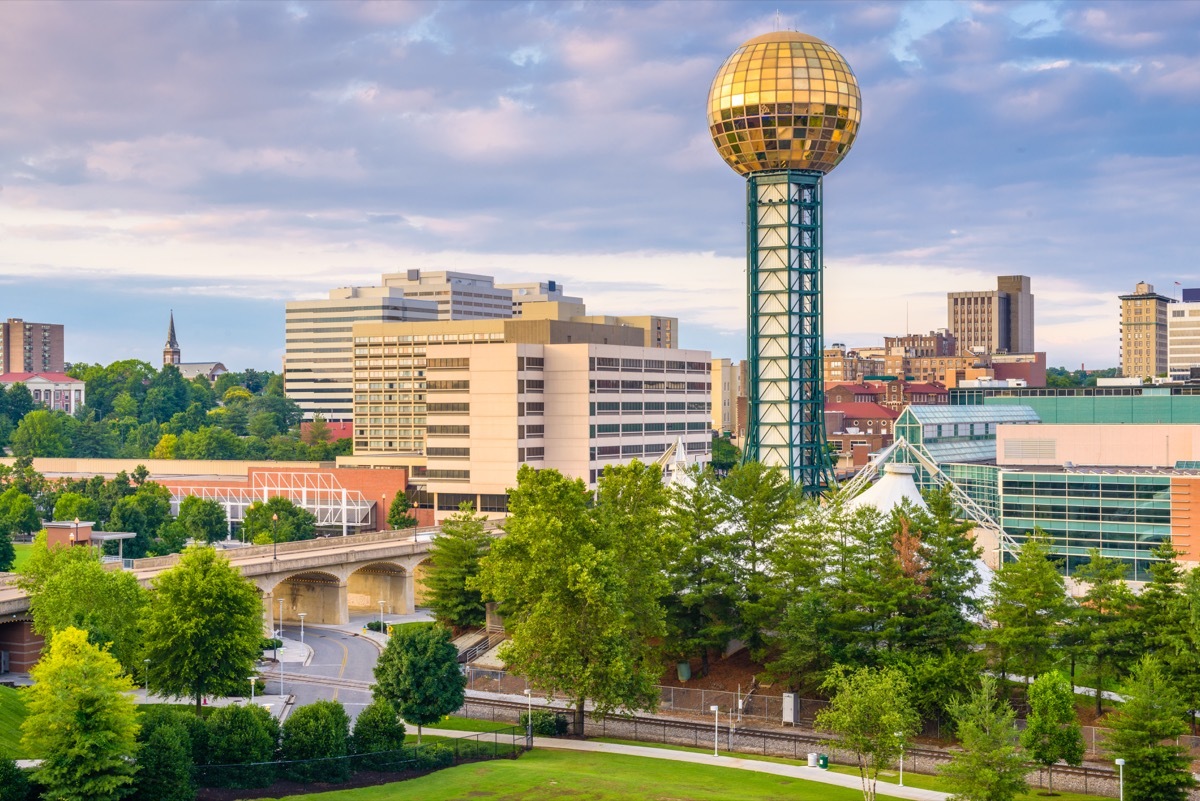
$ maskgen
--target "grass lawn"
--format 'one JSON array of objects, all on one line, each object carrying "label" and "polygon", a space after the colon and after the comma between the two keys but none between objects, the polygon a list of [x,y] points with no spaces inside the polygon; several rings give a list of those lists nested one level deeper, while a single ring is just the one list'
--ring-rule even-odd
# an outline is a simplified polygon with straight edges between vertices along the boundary
[{"label": "grass lawn", "polygon": [[26,715],[23,691],[7,687],[0,686],[0,753],[5,753],[14,758],[26,758],[25,754],[21,748],[20,742],[21,736],[20,726]]},{"label": "grass lawn", "polygon": [[432,801],[469,798],[502,801],[540,801],[568,797],[602,801],[606,799],[669,799],[673,801],[758,801],[781,798],[793,801],[860,801],[862,791],[727,768],[620,755],[543,750],[532,751],[516,760],[499,760],[456,767],[405,782],[360,789],[290,797],[288,801],[390,801],[394,799],[418,799]]},{"label": "grass lawn", "polygon": [[32,548],[32,543],[13,543],[15,554],[15,561],[13,565],[10,569],[13,573],[19,570],[28,559]]},{"label": "grass lawn", "polygon": [[429,726],[429,728],[445,729],[469,732],[488,732],[510,730],[514,728],[515,724],[502,722],[497,722],[452,716]]}]

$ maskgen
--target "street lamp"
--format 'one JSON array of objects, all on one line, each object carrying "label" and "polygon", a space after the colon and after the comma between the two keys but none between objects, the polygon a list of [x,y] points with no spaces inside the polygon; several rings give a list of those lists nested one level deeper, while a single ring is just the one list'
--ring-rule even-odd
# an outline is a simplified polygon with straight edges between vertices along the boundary
[{"label": "street lamp", "polygon": [[1119,769],[1119,801],[1123,801],[1124,797],[1123,784],[1123,768],[1125,764],[1125,759],[1121,758],[1116,758],[1115,763]]},{"label": "street lamp", "polygon": [[255,696],[255,692],[256,676],[252,676],[249,678],[251,691],[250,700],[251,704],[255,703],[254,702]]},{"label": "street lamp", "polygon": [[719,756],[718,748],[719,738],[719,705],[711,705],[710,709],[714,714],[714,758]]},{"label": "street lamp", "polygon": [[896,732],[895,735],[900,742],[899,782],[899,786],[904,787],[904,732]]},{"label": "street lamp", "polygon": [[71,537],[71,542],[73,546],[78,539],[78,532],[80,520],[77,516],[74,520],[74,531]]},{"label": "street lamp", "polygon": [[277,513],[272,513],[272,532],[273,554],[273,560],[277,560],[277,529],[278,517]]},{"label": "street lamp", "polygon": [[145,685],[147,700],[149,700],[150,690],[149,685],[148,674],[150,662],[149,658],[143,659],[144,665],[144,671]]},{"label": "street lamp", "polygon": [[[278,659],[279,672],[280,696],[284,696],[284,664],[282,658]],[[283,627],[283,611],[284,599],[279,598],[279,640],[282,641]]]},{"label": "street lamp", "polygon": [[307,613],[301,612],[297,614],[300,620],[300,641],[303,646],[304,643],[304,619]]},{"label": "street lamp", "polygon": [[532,719],[531,696],[531,691],[529,688],[525,688],[523,692],[527,699],[527,738],[530,744],[532,743]]},{"label": "street lamp", "polygon": [[384,609],[385,601],[380,599],[379,603],[380,611],[380,616],[379,620],[380,624],[380,633],[386,633],[384,626]]}]

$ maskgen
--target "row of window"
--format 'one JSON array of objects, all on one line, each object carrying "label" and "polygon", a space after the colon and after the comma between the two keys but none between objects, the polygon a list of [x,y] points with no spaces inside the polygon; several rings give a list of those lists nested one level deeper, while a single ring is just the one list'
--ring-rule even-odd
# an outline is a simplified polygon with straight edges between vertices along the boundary
[{"label": "row of window", "polygon": [[697,432],[710,430],[710,424],[706,421],[686,422],[651,423],[599,424],[589,426],[590,438],[607,437],[634,434],[660,434],[666,432]]},{"label": "row of window", "polygon": [[654,371],[674,373],[711,373],[711,363],[705,362],[689,362],[670,360],[649,360],[608,357],[589,357],[589,369],[599,371]]},{"label": "row of window", "polygon": [[698,412],[707,413],[711,412],[711,402],[697,401],[648,402],[632,401],[614,402],[598,401],[589,403],[591,416],[601,415],[634,414],[674,412]]},{"label": "row of window", "polygon": [[691,382],[648,380],[644,381],[633,380],[595,379],[589,381],[589,390],[593,393],[638,392],[661,392],[673,393],[688,392],[711,392],[711,383],[705,382]]}]

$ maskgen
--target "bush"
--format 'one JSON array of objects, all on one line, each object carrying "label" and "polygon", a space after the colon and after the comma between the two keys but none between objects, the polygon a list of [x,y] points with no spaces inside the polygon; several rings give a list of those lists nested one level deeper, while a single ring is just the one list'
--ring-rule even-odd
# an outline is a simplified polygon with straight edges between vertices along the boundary
[{"label": "bush", "polygon": [[[540,710],[532,712],[533,722],[533,734],[537,736],[557,737],[566,735],[569,728],[569,721],[565,715],[548,710]],[[525,729],[528,725],[529,713],[521,713],[520,718],[520,726]]]},{"label": "bush", "polygon": [[350,777],[350,764],[348,759],[349,719],[343,706],[338,701],[318,701],[295,709],[282,726],[281,756],[284,761],[293,763],[284,766],[288,777],[300,782],[342,782]]},{"label": "bush", "polygon": [[386,632],[386,624],[378,620],[371,620],[366,624],[366,628],[371,631],[380,632]]},{"label": "bush", "polygon": [[190,731],[184,717],[199,721],[195,715],[168,708],[157,707],[149,710],[143,717],[138,739],[140,744],[138,762],[139,769],[135,777],[135,791],[132,797],[137,801],[193,801],[197,792],[192,777],[194,764]]},{"label": "bush", "polygon": [[281,648],[283,644],[281,639],[277,638],[263,638],[261,651],[265,651]]},{"label": "bush", "polygon": [[415,758],[413,764],[413,770],[435,770],[452,766],[454,762],[454,752],[451,747],[438,743],[416,746]]},{"label": "bush", "polygon": [[25,771],[19,768],[14,759],[4,756],[0,756],[0,801],[25,801],[29,788],[29,782]]},{"label": "bush", "polygon": [[[385,699],[379,698],[363,709],[356,720],[351,741],[352,753],[363,755],[397,751],[403,749],[405,734],[405,728],[393,705]],[[395,761],[394,754],[378,759],[360,760],[363,767]]]},{"label": "bush", "polygon": [[202,772],[204,785],[218,787],[258,787],[270,785],[275,779],[275,767],[269,763],[275,759],[280,733],[279,724],[269,712],[261,707],[232,705],[216,708],[208,719],[208,762],[213,766]]}]

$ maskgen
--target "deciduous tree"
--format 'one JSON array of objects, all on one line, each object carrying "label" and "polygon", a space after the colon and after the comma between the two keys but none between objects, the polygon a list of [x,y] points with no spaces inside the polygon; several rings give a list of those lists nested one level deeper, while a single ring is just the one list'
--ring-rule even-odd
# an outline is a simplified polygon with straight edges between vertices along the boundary
[{"label": "deciduous tree", "polygon": [[316,526],[316,517],[312,513],[283,496],[273,496],[265,502],[255,501],[244,513],[243,530],[247,539],[265,543],[282,542],[311,539],[315,536]]},{"label": "deciduous tree", "polygon": [[374,671],[376,682],[373,692],[375,697],[388,700],[405,720],[418,725],[418,744],[423,726],[437,721],[462,707],[465,696],[465,678],[457,663],[458,652],[452,642],[449,629],[434,625],[402,626],[392,633]]},{"label": "deciduous tree", "polygon": [[1074,692],[1069,680],[1059,671],[1049,671],[1039,676],[1029,687],[1028,697],[1030,709],[1025,730],[1021,734],[1020,741],[1031,760],[1040,764],[1048,770],[1048,791],[1053,794],[1053,765],[1061,761],[1076,766],[1082,763],[1085,747],[1074,703]]},{"label": "deciduous tree", "polygon": [[997,698],[996,678],[986,674],[981,677],[981,686],[973,690],[966,699],[951,702],[949,706],[962,750],[954,752],[950,762],[939,770],[953,790],[952,801],[1012,801],[1028,789],[1025,777],[1027,770],[1024,757],[1016,747],[1018,736],[1013,709]]},{"label": "deciduous tree", "polygon": [[204,695],[240,692],[261,650],[261,623],[262,609],[257,590],[230,565],[228,559],[209,547],[200,546],[184,550],[179,564],[158,576],[153,583],[154,595],[143,616],[145,655],[150,661],[149,673],[152,685],[159,693],[193,698],[198,714]]},{"label": "deciduous tree", "polygon": [[56,801],[115,801],[125,795],[134,778],[138,728],[137,714],[132,698],[127,695],[133,684],[122,673],[120,665],[110,654],[88,642],[87,632],[70,627],[60,632],[41,660],[30,671],[35,683],[29,691],[27,706],[29,714],[22,725],[24,750],[39,755],[42,761],[36,773],[37,780],[47,788],[44,797]]},{"label": "deciduous tree", "polygon": [[188,536],[199,542],[211,542],[225,538],[228,533],[228,523],[224,507],[215,501],[187,495],[180,503],[177,521],[185,530]]}]

